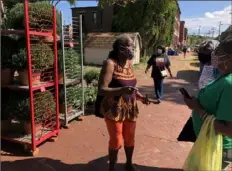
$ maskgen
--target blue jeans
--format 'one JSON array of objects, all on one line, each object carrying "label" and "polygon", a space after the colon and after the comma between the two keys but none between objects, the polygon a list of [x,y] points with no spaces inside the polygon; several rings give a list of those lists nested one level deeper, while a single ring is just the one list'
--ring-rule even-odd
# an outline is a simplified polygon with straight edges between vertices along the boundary
[{"label": "blue jeans", "polygon": [[160,99],[161,101],[163,94],[163,80],[165,79],[153,79],[154,81],[154,86],[155,92],[157,99]]}]

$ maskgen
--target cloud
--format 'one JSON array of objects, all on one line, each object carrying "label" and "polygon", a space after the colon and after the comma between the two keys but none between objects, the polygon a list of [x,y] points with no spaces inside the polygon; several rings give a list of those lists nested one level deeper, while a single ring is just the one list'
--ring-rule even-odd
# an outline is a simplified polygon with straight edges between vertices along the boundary
[{"label": "cloud", "polygon": [[215,36],[217,36],[218,35],[219,25],[220,20],[224,25],[222,25],[221,30],[222,31],[224,31],[227,27],[228,29],[229,24],[232,24],[232,14],[230,14],[232,10],[232,6],[231,5],[219,11],[210,12],[206,12],[203,16],[196,18],[186,18],[182,20],[184,20],[186,24],[185,25],[188,29],[190,34],[191,33],[198,33],[199,26],[201,26],[201,33],[205,33],[212,29],[214,27],[215,32]]}]

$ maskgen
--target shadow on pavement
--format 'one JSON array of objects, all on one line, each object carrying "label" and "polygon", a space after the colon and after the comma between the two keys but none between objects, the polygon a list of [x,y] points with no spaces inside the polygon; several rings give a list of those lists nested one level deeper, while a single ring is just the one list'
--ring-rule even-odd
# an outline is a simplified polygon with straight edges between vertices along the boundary
[{"label": "shadow on pavement", "polygon": [[[11,171],[107,171],[108,166],[107,161],[107,156],[105,156],[89,162],[90,163],[84,164],[66,164],[59,160],[56,160],[48,158],[34,158],[22,160],[13,161],[13,162],[9,161],[5,162],[4,160],[1,164],[1,166],[2,170]],[[180,169],[162,168],[155,167],[143,166],[138,165],[137,167],[138,167],[140,171],[180,171]],[[116,170],[119,171],[123,171],[124,169],[122,164],[118,164]]]},{"label": "shadow on pavement", "polygon": [[[168,81],[164,83],[164,95],[163,100],[166,101],[170,101],[170,102],[183,105],[184,104],[183,97],[180,93],[178,89],[184,87],[189,93],[191,95],[196,95],[197,91],[197,85],[193,83],[184,83],[178,82],[175,80],[168,80]],[[149,96],[147,97],[153,98],[155,97],[154,90],[154,86],[152,85],[150,86],[140,86],[139,89],[142,94],[146,94]]]},{"label": "shadow on pavement", "polygon": [[186,81],[190,83],[195,83],[197,82],[199,78],[199,73],[200,75],[199,71],[191,70],[181,70],[183,71],[178,71],[177,74],[177,79],[181,79]]},{"label": "shadow on pavement", "polygon": [[198,62],[191,62],[190,64],[191,66],[199,68],[200,67],[200,63]]}]

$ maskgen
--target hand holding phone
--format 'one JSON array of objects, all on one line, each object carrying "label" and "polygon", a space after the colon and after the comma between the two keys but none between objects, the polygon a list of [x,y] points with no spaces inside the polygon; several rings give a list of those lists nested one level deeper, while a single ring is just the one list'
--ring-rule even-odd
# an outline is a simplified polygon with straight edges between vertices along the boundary
[{"label": "hand holding phone", "polygon": [[179,90],[182,95],[187,98],[192,99],[192,98],[186,90],[185,88],[180,88]]}]

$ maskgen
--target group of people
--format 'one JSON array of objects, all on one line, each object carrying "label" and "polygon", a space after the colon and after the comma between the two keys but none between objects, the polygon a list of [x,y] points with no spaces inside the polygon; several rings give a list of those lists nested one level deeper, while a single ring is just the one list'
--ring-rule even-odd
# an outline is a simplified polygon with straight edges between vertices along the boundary
[{"label": "group of people", "polygon": [[[96,104],[96,111],[105,121],[108,131],[110,139],[109,142],[109,171],[114,171],[117,160],[118,151],[122,147],[124,139],[124,146],[126,157],[126,162],[125,167],[126,171],[134,171],[138,170],[132,161],[135,142],[135,136],[136,122],[139,112],[137,104],[137,101],[141,101],[143,104],[148,105],[153,102],[148,98],[140,93],[139,89],[136,88],[137,81],[132,67],[132,63],[135,48],[132,39],[127,35],[122,35],[113,43],[113,49],[109,54],[108,58],[104,62],[100,75],[99,82],[98,96]],[[207,116],[213,115],[217,118],[214,125],[216,132],[223,135],[223,163],[224,163],[223,167],[226,168],[231,161],[232,155],[232,109],[230,105],[232,104],[232,53],[231,49],[232,45],[232,38],[230,37],[219,44],[212,52],[206,65],[212,65],[220,71],[220,75],[213,81],[200,89],[197,97],[188,98],[186,97],[183,98],[187,106],[192,110],[193,124],[196,137],[199,133],[202,125]],[[157,99],[157,103],[161,102],[163,94],[163,79],[169,75],[172,77],[170,66],[170,61],[165,52],[165,48],[161,46],[157,46],[155,54],[148,60],[145,72],[146,74],[152,66],[151,78],[152,77],[154,81],[155,93]]]}]

